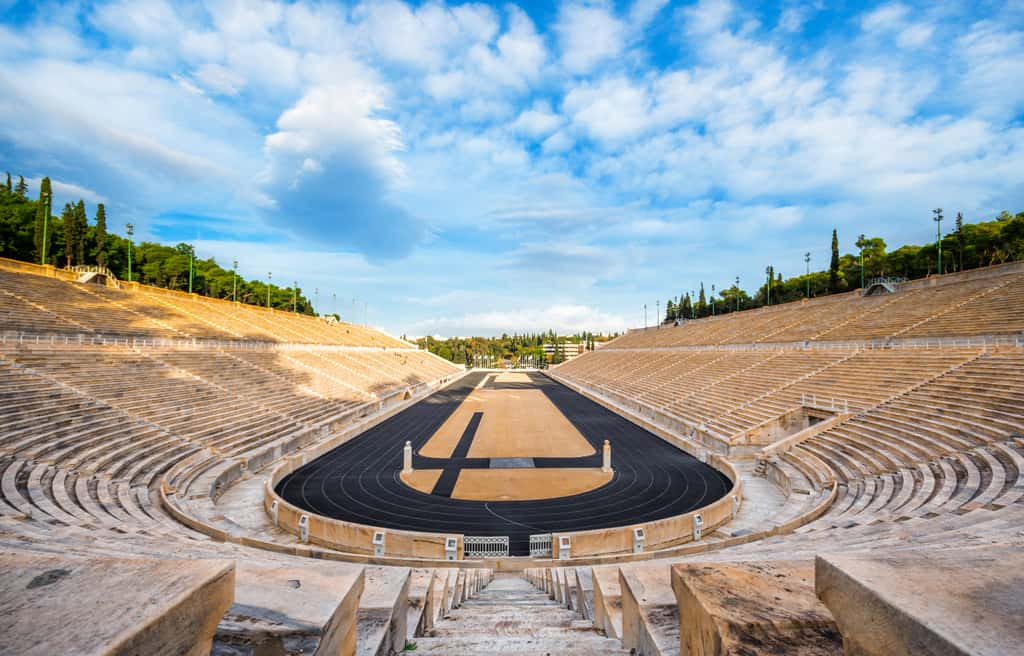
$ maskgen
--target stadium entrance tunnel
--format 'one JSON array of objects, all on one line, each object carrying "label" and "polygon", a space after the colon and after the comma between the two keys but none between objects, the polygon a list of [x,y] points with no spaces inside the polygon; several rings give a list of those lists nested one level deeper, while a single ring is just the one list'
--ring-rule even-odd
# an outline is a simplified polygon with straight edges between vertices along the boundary
[{"label": "stadium entrance tunnel", "polygon": [[[510,556],[529,556],[531,535],[587,531],[643,524],[677,517],[721,500],[734,486],[729,477],[648,431],[541,374],[515,374],[515,378],[475,371],[279,479],[275,490],[282,500],[304,512],[365,527],[448,535],[508,537]],[[612,472],[602,472],[602,446],[608,439],[612,454]],[[412,471],[403,473],[403,448],[408,441],[412,449]],[[687,540],[692,518],[680,524]]]}]

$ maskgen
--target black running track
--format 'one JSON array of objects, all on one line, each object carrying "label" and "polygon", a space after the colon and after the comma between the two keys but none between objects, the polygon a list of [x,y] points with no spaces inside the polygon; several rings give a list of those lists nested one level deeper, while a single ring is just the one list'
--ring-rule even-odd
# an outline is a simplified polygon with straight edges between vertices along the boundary
[{"label": "black running track", "polygon": [[[543,375],[531,374],[532,384],[501,384],[496,387],[540,389],[594,447],[598,454],[581,458],[534,458],[535,467],[600,467],[603,440],[611,440],[613,479],[602,487],[581,494],[547,500],[486,502],[451,499],[451,490],[460,468],[488,468],[489,459],[464,457],[475,429],[472,422],[452,459],[419,457],[418,452],[486,374],[475,371],[292,473],[278,484],[277,492],[288,502],[314,513],[351,522],[387,528],[478,536],[510,536],[510,555],[529,555],[529,534],[604,528],[651,521],[684,513],[716,501],[727,493],[731,483],[724,475],[645,430]],[[402,448],[408,439],[414,448],[414,469],[446,469],[431,495],[419,492],[401,483]]]}]

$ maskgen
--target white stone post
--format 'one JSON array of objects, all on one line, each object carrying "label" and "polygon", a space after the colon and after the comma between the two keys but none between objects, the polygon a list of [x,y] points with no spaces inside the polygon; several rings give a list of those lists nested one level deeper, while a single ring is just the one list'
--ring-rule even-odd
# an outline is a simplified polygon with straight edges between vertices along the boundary
[{"label": "white stone post", "polygon": [[413,472],[411,441],[406,441],[403,451],[403,473],[409,474]]},{"label": "white stone post", "polygon": [[612,471],[611,464],[611,449],[609,440],[605,440],[603,446],[603,457],[602,472],[608,473]]}]

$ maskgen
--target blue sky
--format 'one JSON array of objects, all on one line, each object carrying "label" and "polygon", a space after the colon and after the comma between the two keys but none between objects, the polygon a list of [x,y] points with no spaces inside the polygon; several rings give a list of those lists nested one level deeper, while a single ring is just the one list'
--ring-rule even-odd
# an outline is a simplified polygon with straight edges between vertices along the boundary
[{"label": "blue sky", "polygon": [[383,2],[0,2],[0,165],[31,180],[50,175],[59,201],[105,202],[111,224],[135,223],[140,238],[190,242],[225,265],[238,258],[242,273],[319,289],[322,310],[349,313],[352,298],[369,301],[369,321],[394,333],[460,335],[535,330],[618,330],[642,322],[642,306],[704,285],[728,286],[736,275],[752,290],[768,263],[787,276],[801,273],[806,250],[819,268],[827,261],[830,232],[836,226],[845,252],[862,231],[895,245],[932,239],[934,206],[975,221],[1024,207],[1024,4],[1018,1],[946,3],[702,2],[423,3]]}]

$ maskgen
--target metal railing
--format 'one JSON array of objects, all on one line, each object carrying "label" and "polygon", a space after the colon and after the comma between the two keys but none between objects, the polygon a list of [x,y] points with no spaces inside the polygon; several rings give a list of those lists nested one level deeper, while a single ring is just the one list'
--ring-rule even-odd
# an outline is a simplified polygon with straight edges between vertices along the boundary
[{"label": "metal railing", "polygon": [[464,536],[463,541],[463,550],[464,558],[492,558],[507,557],[509,554],[509,540],[508,536]]},{"label": "metal railing", "polygon": [[801,393],[801,406],[822,409],[845,413],[849,413],[851,408],[858,412],[866,411],[866,407],[854,403],[850,403],[848,399],[838,399],[834,397],[820,397],[815,394]]},{"label": "metal railing", "polygon": [[530,557],[550,557],[552,554],[552,534],[548,533],[544,534],[536,534],[530,535]]},{"label": "metal railing", "polygon": [[886,350],[948,348],[972,348],[1006,346],[1019,348],[1024,347],[1024,334],[1012,334],[1010,335],[985,335],[954,337],[900,338],[886,338],[865,340],[776,342],[727,344],[664,346],[612,348],[604,348],[601,352],[689,352],[712,351],[770,351],[793,350]]}]

